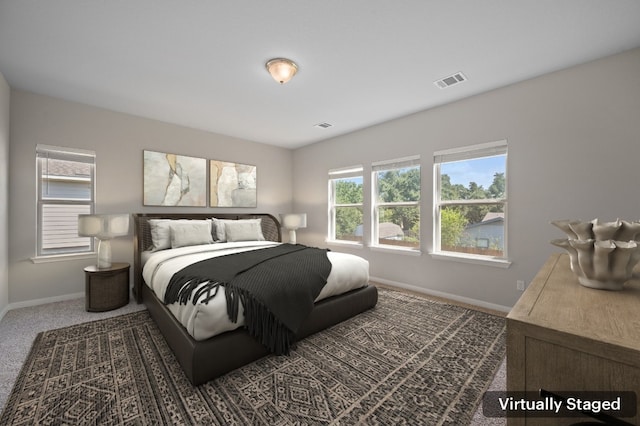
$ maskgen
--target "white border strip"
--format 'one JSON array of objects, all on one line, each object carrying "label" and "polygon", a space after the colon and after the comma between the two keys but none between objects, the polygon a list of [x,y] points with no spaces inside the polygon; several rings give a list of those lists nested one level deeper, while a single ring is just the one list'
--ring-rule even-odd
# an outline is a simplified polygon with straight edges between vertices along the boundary
[{"label": "white border strip", "polygon": [[385,285],[404,289],[427,295],[448,299],[459,302],[484,308],[507,313],[511,311],[511,307],[503,306],[483,301],[452,294],[424,288],[385,279],[371,276],[370,279],[373,283],[378,282]]},{"label": "white border strip", "polygon": [[21,308],[30,307],[52,303],[76,299],[85,297],[85,292],[78,292],[80,293],[67,294],[67,295],[36,299],[26,301],[11,303],[0,313],[0,321],[2,320],[8,311]]}]

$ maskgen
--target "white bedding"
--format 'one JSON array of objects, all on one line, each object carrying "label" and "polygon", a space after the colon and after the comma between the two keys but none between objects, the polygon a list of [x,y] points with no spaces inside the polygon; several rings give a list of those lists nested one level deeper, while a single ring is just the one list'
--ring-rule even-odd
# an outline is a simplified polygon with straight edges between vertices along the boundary
[{"label": "white bedding", "polygon": [[[190,264],[213,257],[281,244],[268,241],[244,241],[191,246],[144,253],[143,277],[146,284],[152,289],[159,299],[163,301],[165,291],[173,274]],[[206,304],[197,303],[196,305],[190,302],[186,305],[171,304],[167,307],[183,325],[195,340],[203,340],[218,334],[238,328],[244,324],[244,313],[241,305],[237,323],[232,323],[227,316],[225,292],[224,287],[219,287],[217,295]],[[316,300],[317,301],[365,286],[369,278],[369,263],[365,259],[349,254],[330,251],[326,254],[332,265],[332,269],[326,284]]]}]

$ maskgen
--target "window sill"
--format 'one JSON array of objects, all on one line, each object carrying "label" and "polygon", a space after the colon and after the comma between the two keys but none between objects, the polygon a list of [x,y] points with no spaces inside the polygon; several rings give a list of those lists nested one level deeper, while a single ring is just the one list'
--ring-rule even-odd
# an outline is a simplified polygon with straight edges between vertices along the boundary
[{"label": "window sill", "polygon": [[91,253],[76,253],[70,254],[52,255],[38,256],[30,258],[31,262],[35,264],[68,261],[76,260],[91,259],[95,260],[97,255],[96,251]]},{"label": "window sill", "polygon": [[363,244],[359,242],[350,241],[342,240],[330,240],[328,239],[324,241],[329,245],[339,246],[353,248],[361,249],[363,248]]},{"label": "window sill", "polygon": [[507,259],[478,256],[449,252],[430,252],[431,258],[452,261],[457,261],[467,263],[496,267],[507,269],[511,266],[511,261]]},{"label": "window sill", "polygon": [[416,249],[398,246],[384,245],[371,245],[370,248],[372,251],[376,251],[390,253],[405,255],[418,256],[422,255],[421,249]]}]

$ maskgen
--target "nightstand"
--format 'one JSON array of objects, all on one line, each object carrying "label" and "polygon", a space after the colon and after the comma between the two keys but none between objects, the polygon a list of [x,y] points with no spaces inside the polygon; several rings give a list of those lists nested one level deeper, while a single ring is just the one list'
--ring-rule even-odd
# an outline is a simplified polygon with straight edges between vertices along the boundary
[{"label": "nightstand", "polygon": [[130,265],[127,263],[113,263],[111,267],[99,269],[94,265],[84,268],[85,275],[86,311],[97,312],[112,310],[128,304],[129,300],[129,275]]}]

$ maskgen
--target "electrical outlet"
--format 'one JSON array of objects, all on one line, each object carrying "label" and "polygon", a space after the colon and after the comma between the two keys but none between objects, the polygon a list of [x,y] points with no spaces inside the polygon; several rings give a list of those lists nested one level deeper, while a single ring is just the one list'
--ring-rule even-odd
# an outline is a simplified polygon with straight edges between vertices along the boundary
[{"label": "electrical outlet", "polygon": [[517,290],[522,291],[526,290],[525,289],[525,281],[523,280],[517,280],[516,282],[517,286]]}]

